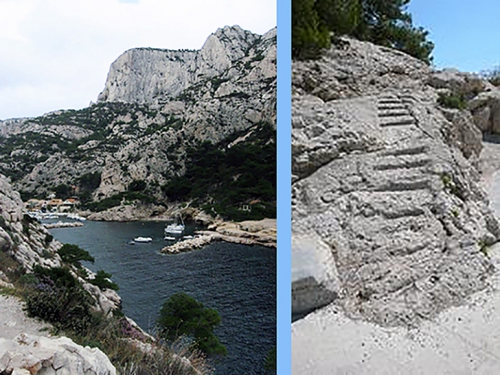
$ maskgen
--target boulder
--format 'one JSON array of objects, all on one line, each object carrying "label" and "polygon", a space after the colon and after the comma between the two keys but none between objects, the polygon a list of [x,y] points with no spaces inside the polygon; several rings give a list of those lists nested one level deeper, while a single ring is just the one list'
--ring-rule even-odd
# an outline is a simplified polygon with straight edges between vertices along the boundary
[{"label": "boulder", "polygon": [[468,103],[468,107],[472,113],[477,127],[483,131],[500,134],[500,89],[497,88],[493,90],[482,92],[475,97]]},{"label": "boulder", "polygon": [[335,261],[333,257],[332,250],[319,236],[313,233],[304,234],[292,233],[292,316],[299,317],[316,309],[325,306],[334,300],[339,295],[339,283]]},{"label": "boulder", "polygon": [[428,79],[428,84],[437,89],[446,89],[458,95],[462,95],[468,99],[472,98],[485,89],[486,85],[485,80],[474,74],[461,72],[455,69],[444,69],[444,70],[433,72]]},{"label": "boulder", "polygon": [[69,375],[116,375],[116,370],[107,357],[100,349],[96,348],[83,347],[75,343],[70,339],[65,337],[59,338],[51,338],[25,334],[20,334],[12,340],[7,340],[0,337],[0,373],[12,374]]}]

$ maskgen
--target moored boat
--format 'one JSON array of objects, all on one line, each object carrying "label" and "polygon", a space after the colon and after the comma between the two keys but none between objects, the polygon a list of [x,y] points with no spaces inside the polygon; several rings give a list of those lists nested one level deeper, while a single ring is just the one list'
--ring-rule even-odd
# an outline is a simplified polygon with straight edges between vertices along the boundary
[{"label": "moored boat", "polygon": [[164,234],[168,236],[170,234],[177,234],[179,235],[183,233],[185,229],[185,226],[181,216],[180,219],[181,219],[181,223],[175,223],[167,225],[164,230]]},{"label": "moored boat", "polygon": [[147,243],[152,242],[153,239],[150,237],[136,237],[138,238],[134,238],[134,242],[139,243]]}]

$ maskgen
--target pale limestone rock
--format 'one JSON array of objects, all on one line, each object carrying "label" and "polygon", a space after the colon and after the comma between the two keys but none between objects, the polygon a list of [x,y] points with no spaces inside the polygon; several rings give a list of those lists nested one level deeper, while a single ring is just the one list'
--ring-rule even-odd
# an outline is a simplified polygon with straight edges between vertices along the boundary
[{"label": "pale limestone rock", "polygon": [[476,121],[476,125],[482,130],[495,133],[500,133],[500,89],[496,88],[490,91],[482,92],[472,99],[467,105],[473,114]]},{"label": "pale limestone rock", "polygon": [[332,302],[339,295],[339,282],[336,267],[331,248],[315,233],[302,234],[298,233],[292,234],[292,315],[302,315]]},{"label": "pale limestone rock", "polygon": [[345,49],[332,48],[319,61],[293,63],[292,130],[292,224],[295,233],[316,233],[332,250],[341,292],[335,301],[351,318],[368,320],[384,326],[417,325],[424,319],[431,318],[453,305],[462,303],[467,296],[484,288],[493,266],[480,250],[481,245],[494,243],[500,236],[499,224],[492,214],[475,165],[481,149],[481,136],[469,112],[443,109],[437,106],[438,89],[457,90],[470,96],[485,87],[477,77],[450,72],[434,73],[422,63],[402,53],[368,43],[347,39],[348,45]]},{"label": "pale limestone rock", "polygon": [[480,128],[475,124],[474,119],[469,111],[462,111],[454,109],[449,109],[441,108],[441,111],[452,126],[443,125],[443,130],[448,143],[459,148],[467,159],[473,155],[478,157],[482,149],[482,133]]},{"label": "pale limestone rock", "polygon": [[202,48],[198,51],[177,51],[146,48],[138,48],[130,50],[121,55],[113,64],[109,73],[104,91],[99,96],[99,101],[149,102],[159,95],[175,97],[188,87],[202,80],[219,75],[229,68],[235,61],[244,58],[248,49],[258,40],[258,36],[237,26],[221,28],[208,37]]},{"label": "pale limestone rock", "polygon": [[38,374],[43,375],[55,374],[86,375],[116,375],[116,370],[109,360],[106,355],[96,348],[82,347],[66,337],[56,338],[51,338],[25,334],[20,334],[12,340],[7,340],[0,337],[0,372],[24,374],[27,370],[30,375]]},{"label": "pale limestone rock", "polygon": [[442,89],[444,88],[450,90],[453,94],[463,95],[468,99],[472,98],[485,89],[485,80],[474,74],[461,72],[455,69],[446,69],[434,72],[429,78],[428,83],[431,86],[437,89]]},{"label": "pale limestone rock", "polygon": [[[54,143],[48,151],[16,150],[10,158],[35,157],[42,160],[14,184],[16,189],[48,195],[57,185],[78,185],[79,177],[88,173],[102,173],[101,185],[92,195],[93,200],[101,200],[124,191],[134,179],[143,180],[154,187],[151,192],[158,200],[165,197],[159,187],[166,184],[171,176],[184,173],[186,149],[196,143],[206,141],[217,143],[236,132],[250,133],[261,121],[275,126],[276,116],[276,28],[263,35],[258,35],[234,26],[220,29],[210,36],[199,51],[175,51],[146,48],[138,48],[125,52],[111,66],[104,90],[99,97],[99,103],[89,108],[89,114],[94,117],[111,112],[114,119],[105,122],[105,129],[91,129],[79,119],[71,119],[79,125],[51,123],[51,118],[58,113],[70,119],[72,113],[60,111],[44,115],[40,122],[29,119],[14,119],[0,123],[0,130],[7,136],[19,135],[27,131],[72,139],[81,139],[95,131],[109,133],[105,139],[92,140],[79,146],[76,153]],[[11,172],[20,173],[16,163],[0,161],[0,167]],[[119,110],[113,110],[118,103],[107,103],[115,101],[121,102]],[[166,124],[172,118],[176,118],[179,122]]]}]

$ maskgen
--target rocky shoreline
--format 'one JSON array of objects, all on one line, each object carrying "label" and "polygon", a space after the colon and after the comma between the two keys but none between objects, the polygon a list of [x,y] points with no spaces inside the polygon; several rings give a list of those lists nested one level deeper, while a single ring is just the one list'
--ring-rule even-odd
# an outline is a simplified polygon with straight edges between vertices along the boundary
[{"label": "rocky shoreline", "polygon": [[86,212],[77,212],[82,216],[94,221],[163,221],[167,222],[179,217],[198,223],[206,227],[208,229],[196,231],[194,238],[184,240],[163,248],[160,252],[170,254],[176,254],[199,249],[213,242],[219,241],[247,245],[257,245],[272,248],[277,248],[277,240],[276,219],[265,218],[261,220],[237,222],[225,221],[219,218],[214,218],[197,208],[176,204],[167,209],[163,206],[161,210],[156,206],[143,205],[139,206],[132,205],[115,207],[106,211],[96,213]]},{"label": "rocky shoreline", "polygon": [[218,221],[209,226],[207,230],[195,231],[197,237],[185,240],[163,248],[160,252],[168,254],[176,254],[190,251],[202,248],[212,242],[218,241],[222,241],[239,244],[250,245],[259,245],[276,249],[277,243],[276,219],[264,219],[259,221],[229,222]]},{"label": "rocky shoreline", "polygon": [[80,222],[58,222],[56,223],[49,223],[43,224],[45,228],[49,229],[58,228],[78,227],[80,227],[84,226],[84,224]]}]

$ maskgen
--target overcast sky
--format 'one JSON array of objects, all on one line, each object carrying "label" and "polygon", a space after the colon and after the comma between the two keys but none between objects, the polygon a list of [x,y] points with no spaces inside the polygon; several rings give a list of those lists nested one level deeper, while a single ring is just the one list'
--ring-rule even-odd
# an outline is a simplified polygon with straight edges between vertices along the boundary
[{"label": "overcast sky", "polygon": [[58,109],[76,109],[88,106],[90,101],[96,101],[98,95],[103,89],[110,64],[125,50],[135,47],[150,47],[174,49],[200,49],[207,37],[221,27],[236,24],[255,33],[262,34],[276,26],[276,0],[256,0],[248,1],[226,0],[5,0],[0,0],[0,119],[37,116]]}]

